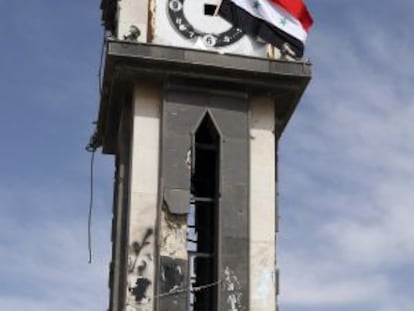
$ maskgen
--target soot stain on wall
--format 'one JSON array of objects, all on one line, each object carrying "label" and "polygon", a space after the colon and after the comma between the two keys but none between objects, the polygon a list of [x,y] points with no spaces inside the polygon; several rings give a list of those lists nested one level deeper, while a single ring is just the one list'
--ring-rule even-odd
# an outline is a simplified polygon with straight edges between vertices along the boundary
[{"label": "soot stain on wall", "polygon": [[135,297],[136,302],[141,303],[144,301],[148,300],[148,298],[146,295],[147,290],[150,285],[151,285],[151,281],[145,278],[138,278],[136,281],[136,287],[133,288],[132,287],[131,292]]},{"label": "soot stain on wall", "polygon": [[186,273],[187,275],[186,267],[187,263],[186,260],[180,259],[172,258],[168,256],[161,256],[160,292],[163,296],[161,300],[160,310],[167,311],[171,311],[186,310],[187,298],[187,292],[186,288],[187,286]]},{"label": "soot stain on wall", "polygon": [[145,254],[145,249],[150,243],[149,239],[153,235],[154,231],[152,228],[148,228],[145,232],[141,240],[132,242],[129,252],[130,253],[128,265],[128,273],[133,276],[129,283],[128,290],[137,304],[141,305],[149,303],[152,299],[148,294],[148,290],[152,284],[151,280],[148,278],[147,271],[150,265],[152,265],[152,257],[150,253]]},{"label": "soot stain on wall", "polygon": [[186,264],[187,264],[184,260],[171,258],[166,256],[161,256],[161,292],[166,293],[171,292],[175,290],[184,288],[185,280],[185,274]]},{"label": "soot stain on wall", "polygon": [[[148,241],[150,237],[153,233],[153,229],[149,228],[144,235],[141,242],[135,241],[133,242],[131,247],[133,256],[135,257],[133,262],[131,262],[128,268],[128,273],[133,273],[137,266],[139,256],[144,248],[146,246],[150,244],[150,242]],[[139,274],[141,268],[138,265],[138,271],[137,271]]]}]

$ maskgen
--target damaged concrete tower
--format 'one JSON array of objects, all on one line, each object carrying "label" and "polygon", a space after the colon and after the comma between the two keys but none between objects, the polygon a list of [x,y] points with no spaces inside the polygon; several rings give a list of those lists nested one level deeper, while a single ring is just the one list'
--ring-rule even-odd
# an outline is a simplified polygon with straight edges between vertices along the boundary
[{"label": "damaged concrete tower", "polygon": [[282,60],[268,57],[269,48],[265,44],[245,35],[215,14],[218,0],[102,0],[101,9],[107,35],[96,143],[105,154],[114,154],[116,165],[114,192],[112,235],[112,261],[110,267],[110,311],[268,311],[277,309],[278,275],[276,256],[276,235],[278,223],[277,200],[277,147],[279,138],[310,79],[310,66],[307,62]]}]

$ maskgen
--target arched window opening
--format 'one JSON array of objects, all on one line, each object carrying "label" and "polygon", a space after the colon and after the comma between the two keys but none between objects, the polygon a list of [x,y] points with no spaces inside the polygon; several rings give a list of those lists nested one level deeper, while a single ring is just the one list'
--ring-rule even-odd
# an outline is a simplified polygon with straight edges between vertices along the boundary
[{"label": "arched window opening", "polygon": [[192,196],[190,205],[190,209],[187,223],[188,227],[188,241],[187,246],[189,258],[189,269],[190,285],[191,289],[188,302],[190,311],[212,311],[217,310],[217,281],[218,219],[218,208],[217,204],[219,195],[218,188],[220,136],[209,114],[206,114],[195,134],[193,145],[193,168],[191,182],[191,192]]}]

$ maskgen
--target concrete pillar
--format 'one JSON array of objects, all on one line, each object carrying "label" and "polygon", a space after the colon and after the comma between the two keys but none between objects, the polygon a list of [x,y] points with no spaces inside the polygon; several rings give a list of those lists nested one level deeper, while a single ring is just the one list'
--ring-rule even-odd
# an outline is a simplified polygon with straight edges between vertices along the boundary
[{"label": "concrete pillar", "polygon": [[276,217],[275,196],[275,149],[274,122],[274,103],[272,99],[267,97],[255,97],[251,99],[250,114],[250,270],[250,306],[249,311],[267,311],[276,309],[275,270],[275,221]]},{"label": "concrete pillar", "polygon": [[126,311],[152,311],[154,307],[155,269],[155,251],[156,247],[155,236],[158,200],[159,174],[160,131],[161,89],[154,85],[146,85],[141,83],[135,87],[133,97],[133,119],[132,142],[130,188],[130,203],[128,237],[128,255]]},{"label": "concrete pillar", "polygon": [[125,229],[127,225],[127,216],[129,209],[129,185],[131,134],[131,130],[132,118],[130,104],[124,107],[120,120],[120,124],[118,132],[116,164],[114,196],[114,204],[112,226],[112,258],[110,278],[109,283],[111,292],[110,295],[110,311],[123,311],[124,307],[126,292],[126,281],[125,268],[127,261],[126,251],[127,245],[127,233]]}]

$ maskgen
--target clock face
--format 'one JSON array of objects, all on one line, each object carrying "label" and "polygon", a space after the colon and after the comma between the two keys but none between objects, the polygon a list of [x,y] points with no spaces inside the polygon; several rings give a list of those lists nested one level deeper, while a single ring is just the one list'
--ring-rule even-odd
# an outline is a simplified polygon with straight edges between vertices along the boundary
[{"label": "clock face", "polygon": [[167,7],[169,19],[176,31],[182,35],[185,38],[194,42],[200,39],[206,47],[215,48],[225,47],[233,44],[240,40],[244,37],[244,33],[240,29],[236,28],[220,17],[215,15],[217,0],[167,0]]}]

